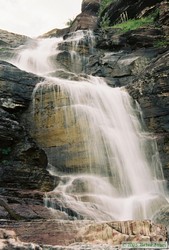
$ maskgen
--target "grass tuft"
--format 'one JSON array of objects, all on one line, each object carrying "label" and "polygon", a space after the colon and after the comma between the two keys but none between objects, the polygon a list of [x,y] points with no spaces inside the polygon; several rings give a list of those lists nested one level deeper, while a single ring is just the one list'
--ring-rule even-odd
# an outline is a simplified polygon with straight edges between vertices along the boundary
[{"label": "grass tuft", "polygon": [[138,28],[152,24],[153,24],[154,20],[154,18],[152,17],[144,17],[146,18],[136,19],[129,19],[128,21],[112,26],[112,28],[117,28],[121,30],[120,32],[126,32],[132,30],[138,29]]}]

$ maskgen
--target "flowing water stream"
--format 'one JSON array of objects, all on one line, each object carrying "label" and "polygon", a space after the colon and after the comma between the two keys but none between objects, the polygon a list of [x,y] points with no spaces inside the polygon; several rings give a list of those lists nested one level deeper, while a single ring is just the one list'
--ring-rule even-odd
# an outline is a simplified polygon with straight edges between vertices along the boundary
[{"label": "flowing water stream", "polygon": [[[66,79],[57,78],[52,76],[57,70],[61,70],[65,71],[57,61],[57,57],[61,50],[59,46],[63,43],[62,39],[53,38],[51,39],[41,39],[37,40],[31,45],[28,44],[21,48],[16,57],[11,60],[15,65],[22,69],[45,77],[44,81],[40,82],[36,87],[34,91],[32,110],[32,114],[34,121],[34,126],[32,132],[39,143],[45,150],[48,156],[50,169],[49,170],[52,174],[61,176],[60,182],[54,191],[46,196],[46,205],[57,209],[57,202],[62,209],[66,207],[78,215],[84,218],[103,220],[110,219],[122,220],[131,219],[150,219],[155,212],[162,206],[168,203],[165,192],[165,183],[161,164],[155,139],[153,136],[144,130],[141,111],[138,104],[134,102],[124,88],[112,88],[107,85],[103,79],[97,77],[87,76],[86,78],[76,76],[76,69],[72,80],[72,74]],[[77,52],[80,41],[84,41],[84,32],[79,32],[66,40],[73,43],[70,55],[74,68],[87,58],[86,56],[78,56]],[[94,41],[90,34],[88,42],[91,42],[91,53]]]}]

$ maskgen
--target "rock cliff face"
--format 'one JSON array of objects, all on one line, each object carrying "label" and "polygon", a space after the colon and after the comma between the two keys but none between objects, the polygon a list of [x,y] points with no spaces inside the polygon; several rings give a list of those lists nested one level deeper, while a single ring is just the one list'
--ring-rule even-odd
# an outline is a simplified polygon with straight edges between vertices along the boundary
[{"label": "rock cliff face", "polygon": [[[46,169],[47,165],[47,157],[43,150],[39,148],[35,142],[31,137],[26,127],[21,121],[21,116],[28,107],[30,102],[33,89],[35,85],[39,80],[39,77],[22,71],[7,62],[0,61],[0,142],[0,215],[1,219],[8,219],[17,220],[42,218],[50,217],[48,210],[43,207],[43,197],[44,193],[41,191],[48,191],[54,189],[54,178],[50,175]],[[34,190],[41,190],[39,191],[32,191]]]},{"label": "rock cliff face", "polygon": [[[43,90],[44,85],[39,89],[35,96],[35,105],[34,116],[35,126],[33,136],[43,148],[44,148],[48,155],[50,164],[56,167],[59,171],[67,173],[70,172],[84,172],[89,165],[89,160],[86,154],[85,145],[83,144],[84,134],[85,132],[81,130],[80,124],[85,123],[84,115],[82,115],[77,118],[73,113],[72,108],[70,105],[70,99],[67,93],[63,91],[61,91],[57,85],[52,86],[52,85],[48,87],[48,91]],[[38,103],[38,100],[42,100],[42,103]],[[70,149],[69,145],[72,145]],[[57,95],[57,99],[55,98]],[[84,128],[85,131],[85,125]]]},{"label": "rock cliff face", "polygon": [[147,126],[149,130],[153,132],[157,139],[158,144],[164,171],[164,174],[167,180],[169,180],[169,152],[168,148],[169,144],[169,123],[168,125],[169,117],[169,63],[168,65],[169,58],[169,54],[167,50],[166,52],[162,54],[149,65],[142,74],[142,76],[140,75],[139,79],[135,79],[132,84],[127,86],[129,92],[139,103],[143,111],[143,116]]},{"label": "rock cliff face", "polygon": [[[169,16],[168,18],[169,3],[166,1],[153,1],[147,5],[145,1],[137,1],[133,3],[132,1],[118,1],[111,4],[103,11],[102,15],[106,14],[112,24],[118,21],[124,11],[127,11],[129,18],[145,16],[156,10],[157,14],[154,24],[125,32],[119,32],[119,29],[111,27],[97,30],[96,32],[96,52],[89,58],[89,62],[87,68],[87,72],[96,75],[106,78],[108,83],[113,86],[126,86],[127,89],[132,97],[138,101],[143,111],[143,116],[148,129],[153,132],[157,140],[161,159],[164,171],[165,178],[169,181],[169,164],[169,153],[168,149],[169,145],[168,138],[168,129],[169,113],[168,109],[169,97],[168,80],[169,82],[168,67],[168,51],[169,37],[168,31],[169,29],[168,24]],[[136,11],[133,11],[134,5]]]},{"label": "rock cliff face", "polygon": [[109,19],[111,25],[118,23],[120,23],[129,19],[138,18],[145,16],[149,14],[154,11],[156,5],[163,1],[164,0],[153,0],[150,2],[145,1],[147,0],[135,0],[137,1],[130,0],[124,1],[126,0],[122,0],[118,1],[112,1],[104,10],[101,14],[101,18],[105,16],[108,20]]},{"label": "rock cliff face", "polygon": [[[20,121],[22,113],[28,108],[34,86],[40,80],[37,76],[28,74],[28,73],[21,71],[12,65],[2,61],[0,63],[0,110],[1,118],[0,141],[0,150],[1,168],[0,186],[3,187],[5,186],[9,188],[13,187],[29,189],[44,189],[49,190],[54,186],[47,181],[53,178],[48,175],[46,168],[47,164],[47,159],[45,154],[36,144],[31,138],[23,124]],[[37,176],[41,177],[38,182]]]}]

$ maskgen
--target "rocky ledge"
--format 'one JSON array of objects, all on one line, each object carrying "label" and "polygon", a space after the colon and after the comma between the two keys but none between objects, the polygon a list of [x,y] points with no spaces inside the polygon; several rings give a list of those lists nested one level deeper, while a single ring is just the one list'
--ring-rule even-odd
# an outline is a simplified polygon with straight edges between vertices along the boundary
[{"label": "rocky ledge", "polygon": [[[148,221],[136,221],[114,222],[105,222],[99,223],[87,221],[77,221],[71,222],[71,221],[43,220],[37,220],[39,221],[27,222],[22,221],[18,223],[12,221],[7,223],[4,221],[0,223],[1,228],[0,233],[0,243],[3,247],[2,250],[9,249],[15,249],[16,245],[18,249],[56,249],[61,250],[68,249],[72,250],[75,249],[79,250],[86,249],[105,249],[109,250],[116,246],[120,246],[122,242],[132,242],[130,241],[139,242],[165,242],[167,239],[167,233],[165,227],[157,224],[157,225]],[[32,244],[26,244],[22,242],[32,242]],[[11,231],[12,228],[15,231]]]}]

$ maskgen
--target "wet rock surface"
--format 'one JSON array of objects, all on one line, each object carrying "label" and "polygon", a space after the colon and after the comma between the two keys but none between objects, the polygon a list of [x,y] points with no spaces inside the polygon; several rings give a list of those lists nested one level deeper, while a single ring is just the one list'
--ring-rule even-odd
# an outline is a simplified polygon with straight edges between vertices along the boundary
[{"label": "wet rock surface", "polygon": [[20,70],[7,62],[1,61],[0,64],[0,113],[1,117],[0,128],[0,140],[1,144],[0,149],[0,154],[1,164],[0,169],[1,173],[0,182],[0,187],[13,187],[29,189],[42,189],[51,190],[54,186],[53,178],[49,174],[46,169],[47,163],[47,159],[44,151],[37,146],[30,136],[25,126],[21,121],[21,117],[23,113],[28,107],[31,100],[31,96],[36,83],[40,81],[40,78],[32,74],[29,74]]},{"label": "wet rock surface", "polygon": [[139,77],[139,79],[134,80],[132,84],[126,87],[132,97],[138,101],[143,111],[143,116],[147,126],[149,130],[153,132],[157,139],[158,144],[165,177],[168,181],[169,177],[169,164],[168,166],[169,158],[168,144],[169,142],[169,128],[168,124],[169,118],[169,106],[168,108],[169,100],[169,66],[168,64],[169,56],[168,49],[166,52],[158,56],[145,70]]},{"label": "wet rock surface", "polygon": [[43,199],[44,193],[40,191],[33,191],[36,190],[49,191],[55,187],[55,179],[50,175],[46,169],[47,165],[47,158],[45,152],[37,146],[31,137],[21,118],[24,112],[28,107],[31,100],[32,92],[37,82],[39,82],[39,77],[32,74],[29,74],[18,69],[12,65],[1,60],[0,65],[0,123],[0,215],[1,219],[14,220],[32,220],[42,218],[51,218],[51,214],[48,209],[44,207]]},{"label": "wet rock surface", "polygon": [[[169,207],[168,205],[163,207],[153,216],[152,221],[155,223],[160,223],[166,226],[168,233],[169,236],[169,223],[168,225],[169,217]],[[169,238],[168,241],[169,243]]]},{"label": "wet rock surface", "polygon": [[89,62],[86,68],[87,73],[89,73],[95,76],[98,76],[103,77],[107,79],[107,83],[111,86],[124,86],[132,82],[137,75],[150,63],[153,58],[157,57],[159,50],[154,48],[151,48],[147,49],[143,48],[135,51],[126,50],[114,51],[110,52],[98,51],[98,53],[94,53],[89,59]]}]

